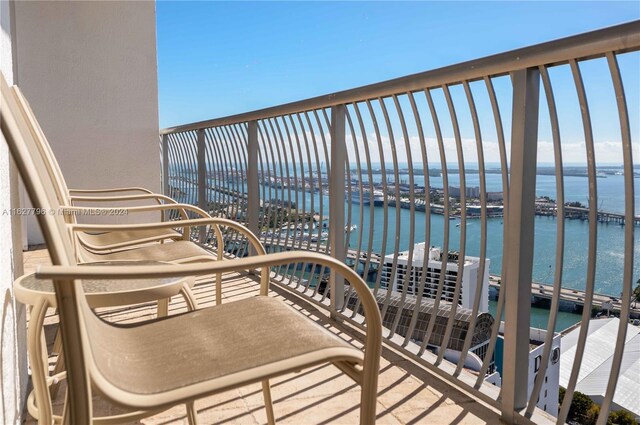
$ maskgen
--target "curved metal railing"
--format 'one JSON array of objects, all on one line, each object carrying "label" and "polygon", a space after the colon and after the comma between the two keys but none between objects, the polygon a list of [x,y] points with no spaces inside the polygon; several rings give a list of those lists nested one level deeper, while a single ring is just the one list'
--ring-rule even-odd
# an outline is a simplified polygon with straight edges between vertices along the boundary
[{"label": "curved metal railing", "polygon": [[[162,130],[164,192],[182,202],[191,202],[215,215],[235,219],[252,229],[270,252],[299,249],[325,253],[345,262],[367,280],[379,303],[386,330],[385,340],[447,379],[451,379],[501,409],[506,422],[533,417],[536,406],[551,412],[561,424],[568,419],[569,403],[565,401],[556,415],[558,387],[544,378],[559,375],[557,333],[542,333],[543,349],[530,372],[531,300],[548,301],[547,329],[558,329],[562,303],[582,308],[579,335],[564,400],[571,400],[579,377],[593,308],[610,301],[621,316],[606,393],[597,422],[604,425],[610,410],[622,362],[628,320],[633,312],[631,303],[633,284],[640,276],[635,230],[640,220],[635,214],[640,199],[633,185],[639,174],[631,156],[638,153],[637,85],[640,42],[640,23],[630,23],[402,78],[257,111]],[[313,299],[330,302],[334,313],[357,323],[360,305],[351,288],[322,268],[305,264],[276,271],[281,284]],[[240,234],[229,233],[223,250],[242,257],[249,252]],[[488,390],[484,380],[495,380],[497,350],[503,357],[501,392]],[[598,161],[608,161],[618,157],[623,166],[603,168]],[[584,167],[570,166],[571,159],[581,156],[586,158]],[[538,164],[538,155],[552,163],[544,168]],[[603,145],[603,128],[614,135]],[[207,235],[196,233],[193,237],[210,244]],[[489,307],[495,320],[487,322]],[[488,272],[497,276],[489,285]],[[606,190],[618,189],[617,198]],[[489,291],[496,302],[487,303]],[[630,86],[632,99],[624,93]]]}]

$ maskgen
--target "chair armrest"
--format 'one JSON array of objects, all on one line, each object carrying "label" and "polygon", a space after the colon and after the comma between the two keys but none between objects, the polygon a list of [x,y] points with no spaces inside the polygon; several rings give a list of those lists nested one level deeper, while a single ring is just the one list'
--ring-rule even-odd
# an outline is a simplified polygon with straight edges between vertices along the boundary
[{"label": "chair armrest", "polygon": [[[188,205],[186,204],[178,204],[178,202],[167,196],[159,194],[149,193],[133,195],[107,196],[100,197],[94,196],[71,196],[70,200],[72,204],[71,207],[75,207],[74,203],[77,201],[84,202],[112,202],[133,201],[151,199],[156,200],[157,204],[154,204],[155,206],[160,205]],[[209,214],[197,207],[193,206],[189,206],[189,210],[196,212],[200,215],[205,217],[209,217]],[[181,218],[185,220],[189,218],[185,210],[188,208],[180,207],[173,207],[179,210]]]},{"label": "chair armrest", "polygon": [[140,192],[150,194],[155,193],[148,189],[140,187],[124,187],[122,188],[118,188],[96,189],[69,189],[68,191],[70,196],[73,194],[101,194],[108,193],[131,192]]},{"label": "chair armrest", "polygon": [[61,214],[76,215],[104,215],[114,211],[120,211],[128,213],[139,213],[152,211],[179,210],[192,212],[197,214],[201,217],[206,218],[212,217],[208,213],[196,206],[188,204],[159,204],[128,207],[112,207],[114,208],[100,207],[68,206],[60,207]]},{"label": "chair armrest", "polygon": [[[365,370],[375,370],[377,375],[381,350],[382,332],[382,326],[381,317],[378,305],[370,289],[358,274],[345,264],[327,255],[305,251],[290,251],[288,252],[255,256],[225,261],[191,264],[160,265],[148,266],[141,265],[133,266],[40,266],[36,272],[36,278],[60,280],[75,279],[130,279],[175,277],[203,275],[261,268],[261,295],[268,295],[269,267],[285,265],[295,263],[313,263],[328,267],[343,276],[355,290],[361,302],[366,324],[365,353],[363,366]],[[363,385],[375,385],[375,378],[371,378],[372,373],[365,373]],[[367,381],[373,379],[372,383]]]},{"label": "chair armrest", "polygon": [[[219,246],[223,246],[223,238],[220,226],[229,227],[245,235],[256,250],[257,255],[265,255],[266,251],[256,235],[246,227],[232,220],[216,217],[206,217],[208,218],[190,219],[175,221],[153,223],[131,224],[70,224],[69,226],[73,232],[96,231],[96,232],[109,231],[144,230],[149,230],[168,229],[178,227],[185,227],[212,226]],[[222,250],[218,248],[218,259],[222,261]],[[165,207],[171,207],[174,205],[166,205]]]},{"label": "chair armrest", "polygon": [[167,203],[171,203],[175,204],[178,202],[173,199],[165,195],[152,193],[143,193],[145,194],[129,195],[98,196],[69,196],[72,203],[77,201],[84,202],[114,202],[142,200],[150,199],[154,199],[160,205],[162,200]]}]

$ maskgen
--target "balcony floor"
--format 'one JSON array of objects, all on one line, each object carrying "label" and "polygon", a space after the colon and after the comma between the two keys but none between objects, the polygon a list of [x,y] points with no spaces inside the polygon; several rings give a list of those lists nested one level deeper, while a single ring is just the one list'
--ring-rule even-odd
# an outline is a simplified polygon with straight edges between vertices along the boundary
[{"label": "balcony floor", "polygon": [[[379,424],[493,424],[499,422],[499,412],[457,389],[392,349],[384,346],[379,378],[377,411]],[[325,365],[271,380],[276,420],[278,424],[358,424],[360,389],[351,380],[331,365]],[[196,404],[200,424],[265,424],[266,420],[260,383],[199,400]],[[358,332],[349,326],[332,321],[326,312],[284,289],[272,285],[272,296],[281,298],[305,315],[356,345],[361,346]],[[258,285],[250,275],[234,274],[225,277],[223,301],[232,301],[257,294]],[[155,317],[155,303],[141,306],[100,311],[107,320],[123,323],[149,319]],[[183,406],[178,406],[136,423],[151,424],[187,424],[186,415]],[[24,273],[32,273],[37,265],[48,263],[49,259],[46,249],[41,248],[24,252]],[[214,288],[205,278],[193,289],[201,307],[213,306],[214,301]],[[51,309],[44,325],[48,343],[52,341],[56,326],[57,318]],[[96,400],[94,404],[96,413],[114,412],[116,409],[103,400]],[[185,311],[185,303],[176,296],[169,307],[170,314]],[[54,411],[61,412],[64,391],[58,391]],[[25,412],[26,424],[36,424],[35,420]]]}]

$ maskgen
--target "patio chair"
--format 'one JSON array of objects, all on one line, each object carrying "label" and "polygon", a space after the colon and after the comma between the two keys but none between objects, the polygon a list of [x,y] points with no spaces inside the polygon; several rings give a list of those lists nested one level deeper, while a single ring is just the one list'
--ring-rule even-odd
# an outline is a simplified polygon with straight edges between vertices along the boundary
[{"label": "patio chair", "polygon": [[[170,205],[179,212],[180,218],[188,219],[187,211],[195,213],[195,209],[179,208],[178,202],[167,196],[154,193],[148,189],[140,187],[128,187],[105,189],[69,189],[63,174],[47,138],[22,91],[15,85],[11,89],[23,114],[31,129],[38,149],[45,162],[47,171],[53,181],[58,198],[61,204],[68,207],[72,207],[77,202],[93,202],[108,203],[140,201],[155,201],[155,205]],[[187,232],[180,233],[172,229],[148,230],[131,229],[126,231],[116,232],[82,232],[77,235],[79,242],[90,251],[101,252],[113,252],[146,243],[159,241],[187,239]],[[121,209],[134,213],[153,211],[160,211],[160,221],[164,218],[164,212],[162,208],[153,207],[148,209]],[[88,210],[87,208],[67,208],[69,222],[75,222],[75,214]],[[202,215],[203,211],[199,210],[197,215]]]},{"label": "patio chair", "polygon": [[[367,285],[352,269],[330,257],[310,252],[290,252],[201,264],[155,266],[78,266],[70,231],[82,225],[68,224],[60,215],[41,214],[37,216],[54,266],[39,269],[36,277],[52,279],[59,311],[63,345],[66,360],[69,404],[65,416],[67,424],[90,424],[92,420],[91,393],[95,390],[115,403],[137,409],[150,410],[188,402],[212,394],[262,381],[269,423],[274,423],[268,379],[318,364],[332,363],[361,386],[360,424],[375,424],[377,383],[381,346],[381,319],[376,301]],[[119,326],[103,322],[90,310],[80,279],[149,279],[230,272],[261,268],[260,295],[235,302],[142,324]],[[301,262],[317,264],[328,267],[348,281],[359,296],[365,317],[366,333],[363,352],[302,315],[284,303],[268,296],[269,267]],[[40,157],[32,156],[27,146],[33,137],[3,79],[0,109],[0,127],[34,206],[46,210],[58,207],[54,190]],[[199,219],[200,224],[219,223],[214,219]],[[260,244],[255,236],[248,234],[253,243]]]},{"label": "patio chair", "polygon": [[[191,225],[187,212],[202,218],[212,219],[208,213],[193,205],[181,204],[166,196],[150,193],[122,196],[96,197],[72,197],[68,189],[63,175],[47,140],[25,97],[15,85],[11,90],[18,109],[26,122],[32,137],[26,146],[33,155],[41,158],[45,175],[52,183],[53,190],[58,201],[55,210],[63,212],[68,222],[76,223],[74,214],[86,212],[101,212],[109,209],[101,208],[91,208],[72,205],[74,200],[87,200],[105,202],[152,200],[163,203],[152,205],[118,208],[131,213],[178,210],[182,220],[167,222],[159,226],[143,226],[139,224],[125,225],[110,229],[98,226],[86,225],[81,229],[74,232],[77,241],[75,245],[77,258],[83,262],[132,260],[139,261],[165,261],[181,263],[222,260],[224,243],[223,236],[218,224],[222,224],[245,236],[251,231],[229,220],[209,221],[207,225],[211,228],[217,243],[217,256],[190,241],[190,228],[199,223]],[[173,242],[164,244],[149,244],[149,242],[165,241],[172,238]],[[183,228],[182,234],[176,232],[174,228]],[[132,190],[146,191],[141,188],[128,188]],[[104,191],[115,191],[121,189],[104,189]]]}]

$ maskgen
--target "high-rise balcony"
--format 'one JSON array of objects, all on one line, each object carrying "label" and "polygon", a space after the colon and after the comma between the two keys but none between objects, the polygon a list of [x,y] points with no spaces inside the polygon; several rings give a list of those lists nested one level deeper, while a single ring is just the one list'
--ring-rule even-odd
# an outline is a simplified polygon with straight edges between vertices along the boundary
[{"label": "high-rise balcony", "polygon": [[[580,314],[567,319],[585,328],[594,315],[609,308],[622,318],[609,355],[613,371],[601,385],[602,411],[619,409],[625,386],[623,356],[628,320],[640,314],[632,302],[632,291],[640,273],[637,257],[637,168],[632,159],[637,150],[632,97],[638,97],[632,81],[637,78],[638,22],[624,25],[367,86],[261,110],[161,130],[164,193],[184,202],[192,203],[216,215],[240,221],[254,231],[270,252],[297,249],[325,252],[352,266],[369,284],[377,298],[386,328],[385,343],[431,372],[501,410],[504,421],[516,422],[544,409],[562,422],[567,420],[569,403],[557,410],[560,381],[572,395],[591,359],[580,357],[588,344],[586,330],[580,334],[574,361],[560,371],[559,336],[554,332],[542,332],[536,339],[530,327],[562,331],[567,305]],[[278,285],[297,296],[329,306],[333,318],[358,326],[357,303],[349,287],[318,268],[284,268],[276,271]],[[244,240],[232,232],[227,234],[224,248],[216,245],[212,236],[194,230],[193,239],[236,256],[248,255]],[[598,140],[605,115],[614,120],[619,142],[604,147]],[[567,142],[562,135],[574,126],[581,130],[584,143]],[[599,164],[614,151],[621,165]],[[497,382],[502,387],[489,392],[486,381]],[[495,301],[486,307],[487,286]],[[572,164],[578,156],[584,159],[583,165]],[[636,396],[626,409],[639,404]],[[501,319],[488,321],[482,313]]]}]

